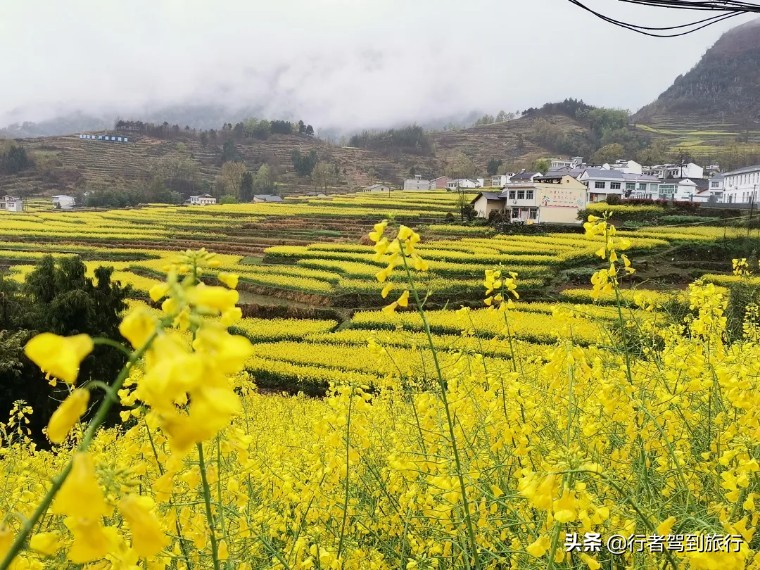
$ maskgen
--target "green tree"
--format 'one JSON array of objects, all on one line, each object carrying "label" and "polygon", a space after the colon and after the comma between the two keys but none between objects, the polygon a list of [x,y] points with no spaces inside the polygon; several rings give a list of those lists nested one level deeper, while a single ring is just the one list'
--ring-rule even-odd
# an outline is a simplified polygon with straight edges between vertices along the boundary
[{"label": "green tree", "polygon": [[239,194],[240,202],[246,203],[251,201],[253,199],[254,191],[254,181],[252,173],[250,171],[246,171],[242,176]]},{"label": "green tree", "polygon": [[336,168],[334,164],[319,161],[312,172],[312,180],[315,186],[321,187],[326,193],[328,186],[336,184]]},{"label": "green tree", "polygon": [[613,143],[602,147],[593,154],[592,161],[598,164],[611,163],[618,159],[622,158],[625,154],[625,149],[621,144]]},{"label": "green tree", "polygon": [[219,175],[217,178],[217,193],[220,195],[229,195],[238,196],[241,186],[243,176],[248,170],[243,162],[225,162],[222,167]]},{"label": "green tree", "polygon": [[[0,279],[0,316],[3,320],[3,330],[0,334],[0,417],[6,417],[14,401],[24,400],[35,408],[30,425],[34,439],[42,446],[47,441],[41,434],[58,402],[66,397],[67,389],[62,385],[51,386],[37,367],[30,362],[23,353],[23,347],[30,338],[39,332],[49,332],[64,336],[83,334],[119,339],[120,314],[126,307],[125,300],[132,290],[111,280],[113,269],[109,267],[97,267],[94,273],[94,279],[86,276],[86,267],[79,257],[69,257],[56,260],[51,256],[44,256],[20,287],[10,286],[6,280]],[[124,354],[109,347],[99,346],[82,362],[79,375],[79,383],[113,378],[125,363]],[[119,410],[114,408],[111,420],[116,421]]]},{"label": "green tree", "polygon": [[495,158],[493,158],[488,161],[487,166],[487,173],[489,176],[493,176],[497,174],[499,170],[503,163],[503,160],[498,160]]},{"label": "green tree", "polygon": [[272,168],[266,163],[260,166],[253,181],[253,186],[256,193],[272,193],[275,188],[275,179]]},{"label": "green tree", "polygon": [[223,145],[221,157],[221,163],[223,164],[229,161],[239,161],[241,157],[236,147],[234,142],[231,140],[226,140]]},{"label": "green tree", "polygon": [[477,168],[472,159],[463,153],[460,152],[447,161],[443,172],[450,178],[471,178],[475,176],[477,172]]},{"label": "green tree", "polygon": [[298,149],[294,149],[291,155],[293,165],[297,175],[303,177],[310,176],[318,161],[316,150],[312,150],[307,154],[302,154]]},{"label": "green tree", "polygon": [[532,170],[536,172],[540,172],[545,175],[549,170],[551,166],[550,160],[546,159],[539,159],[534,161],[532,166]]}]

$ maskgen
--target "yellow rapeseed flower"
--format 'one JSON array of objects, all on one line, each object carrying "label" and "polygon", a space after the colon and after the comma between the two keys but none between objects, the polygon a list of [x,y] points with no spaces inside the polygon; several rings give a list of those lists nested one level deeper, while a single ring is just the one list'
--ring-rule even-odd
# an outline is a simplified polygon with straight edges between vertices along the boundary
[{"label": "yellow rapeseed flower", "polygon": [[132,547],[140,557],[150,558],[154,556],[168,545],[169,541],[162,529],[157,517],[151,512],[154,505],[153,501],[148,497],[131,494],[119,501],[118,508],[130,528],[132,535]]},{"label": "yellow rapeseed flower", "polygon": [[187,292],[187,297],[189,302],[197,307],[214,310],[222,312],[234,308],[239,299],[238,291],[219,286],[198,286],[191,289]]},{"label": "yellow rapeseed flower", "polygon": [[56,554],[61,547],[61,533],[57,531],[37,533],[30,538],[30,545],[31,549],[48,556],[52,556]]},{"label": "yellow rapeseed flower", "polygon": [[145,311],[136,310],[129,313],[124,317],[119,327],[119,331],[123,337],[127,339],[134,348],[141,348],[157,328],[157,319]]},{"label": "yellow rapeseed flower", "polygon": [[65,440],[73,426],[77,423],[87,410],[90,394],[87,389],[75,389],[53,413],[48,424],[47,433],[48,439],[53,443],[60,444]]},{"label": "yellow rapeseed flower", "polygon": [[239,276],[237,274],[225,272],[220,272],[217,277],[224,284],[231,289],[236,289],[238,285]]},{"label": "yellow rapeseed flower", "polygon": [[81,362],[93,349],[93,342],[89,335],[84,334],[68,337],[64,337],[51,333],[42,333],[31,339],[25,346],[25,353],[27,357],[39,366],[41,370],[65,381],[72,385],[76,380]]},{"label": "yellow rapeseed flower", "polygon": [[56,495],[51,511],[55,514],[63,514],[78,518],[96,519],[109,514],[111,510],[106,503],[105,498],[96,477],[94,463],[91,455],[86,452],[77,452],[73,458],[71,471]]},{"label": "yellow rapeseed flower", "polygon": [[63,522],[73,535],[73,541],[67,556],[70,561],[79,564],[95,561],[105,557],[109,552],[117,547],[119,539],[117,529],[113,527],[103,527],[100,518],[89,518],[69,516]]}]

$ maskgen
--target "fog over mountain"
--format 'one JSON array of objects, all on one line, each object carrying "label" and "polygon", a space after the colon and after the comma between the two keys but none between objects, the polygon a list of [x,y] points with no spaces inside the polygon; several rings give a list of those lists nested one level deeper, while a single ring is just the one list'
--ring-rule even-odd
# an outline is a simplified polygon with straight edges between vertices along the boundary
[{"label": "fog over mountain", "polygon": [[[326,132],[386,127],[405,123],[440,124],[475,113],[517,110],[568,97],[581,98],[592,104],[635,109],[657,97],[677,76],[695,64],[708,46],[739,19],[678,40],[654,40],[623,31],[598,20],[562,0],[511,2],[436,0],[284,0],[276,2],[234,0],[215,4],[199,0],[139,0],[118,4],[79,0],[63,3],[30,0],[6,3],[0,10],[0,52],[5,53],[0,94],[0,125],[56,119],[56,123],[37,126],[38,134],[51,134],[46,129],[102,128],[119,116],[209,128],[246,117],[303,119]],[[656,15],[658,23],[681,21],[682,15],[615,5],[615,15],[641,20]],[[594,0],[590,5],[611,7],[609,0]]]}]

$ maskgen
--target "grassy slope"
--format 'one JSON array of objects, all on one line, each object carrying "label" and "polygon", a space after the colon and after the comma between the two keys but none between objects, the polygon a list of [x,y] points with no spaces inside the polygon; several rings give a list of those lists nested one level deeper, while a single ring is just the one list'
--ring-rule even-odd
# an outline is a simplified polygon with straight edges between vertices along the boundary
[{"label": "grassy slope", "polygon": [[[274,135],[265,141],[251,140],[236,144],[248,168],[255,169],[264,162],[275,163],[281,173],[281,180],[289,186],[303,185],[305,190],[309,181],[295,177],[290,156],[294,148],[305,152],[315,150],[321,159],[338,164],[345,185],[354,187],[372,183],[371,171],[375,172],[378,178],[400,182],[413,166],[419,172],[442,173],[446,159],[462,152],[471,157],[482,172],[491,158],[503,159],[507,168],[528,167],[535,159],[552,155],[552,151],[537,146],[530,141],[533,119],[523,118],[517,120],[463,130],[433,133],[434,156],[417,156],[409,154],[387,155],[362,149],[341,147],[304,136]],[[81,140],[75,135],[70,136],[23,139],[19,141],[35,158],[38,167],[12,176],[0,176],[0,189],[7,194],[51,195],[89,186],[129,186],[138,183],[156,160],[166,156],[178,155],[177,141],[158,140],[147,137],[133,137],[129,144],[120,144]],[[181,140],[191,157],[198,165],[204,179],[212,183],[219,172],[219,143],[204,148],[196,139]],[[567,117],[557,116],[549,119],[567,129],[582,129],[579,125]],[[524,147],[518,148],[519,134],[523,137]]]}]

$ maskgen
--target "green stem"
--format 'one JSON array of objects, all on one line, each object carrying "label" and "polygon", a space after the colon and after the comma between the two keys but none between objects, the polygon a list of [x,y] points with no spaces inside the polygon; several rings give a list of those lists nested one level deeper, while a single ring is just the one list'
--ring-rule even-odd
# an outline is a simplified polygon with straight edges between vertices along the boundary
[{"label": "green stem", "polygon": [[[101,403],[94,417],[90,422],[78,447],[76,452],[83,452],[87,450],[99,427],[103,424],[112,405],[118,401],[117,394],[130,372],[132,365],[140,359],[148,349],[157,335],[155,330],[148,340],[142,347],[131,354],[128,361],[122,369],[114,382],[106,392],[106,396]],[[0,570],[7,570],[15,558],[22,549],[28,537],[37,523],[46,512],[61,487],[70,473],[73,465],[73,459],[70,459],[60,474],[52,479],[52,485],[31,516],[23,524],[21,530],[14,540],[7,553],[0,563]]]},{"label": "green stem", "polygon": [[480,563],[478,549],[472,522],[459,452],[456,440],[454,424],[447,397],[447,387],[443,377],[441,368],[428,321],[424,310],[407,261],[407,255],[403,243],[399,240],[401,254],[408,282],[414,296],[416,308],[421,317],[428,342],[432,354],[443,404],[445,410],[448,428],[461,492],[466,525],[469,540],[471,544],[473,560],[473,567],[476,569],[480,568]]},{"label": "green stem", "polygon": [[197,446],[199,458],[199,465],[201,476],[203,491],[206,515],[209,530],[212,552],[212,557],[215,570],[220,570],[218,554],[218,546],[214,528],[214,522],[211,507],[211,503],[210,490],[207,478],[202,443],[198,442]]},{"label": "green stem", "polygon": [[217,445],[217,496],[219,512],[219,517],[222,534],[229,546],[229,538],[227,532],[226,525],[222,503],[222,459],[220,437],[217,435],[216,441]]},{"label": "green stem", "polygon": [[337,553],[337,558],[340,558],[342,551],[346,525],[347,521],[347,516],[349,497],[349,481],[350,439],[350,432],[352,408],[353,396],[353,386],[349,395],[349,402],[347,414],[346,439],[346,466],[345,489],[342,521],[339,541]]},{"label": "green stem", "polygon": [[[186,565],[188,569],[192,568],[187,550],[182,533],[180,522],[178,516],[175,520],[175,527],[178,535],[179,543]],[[147,434],[156,462],[160,476],[164,474],[164,470],[160,462],[153,438],[146,420],[145,425]],[[168,502],[170,507],[177,508],[170,497]]]}]

